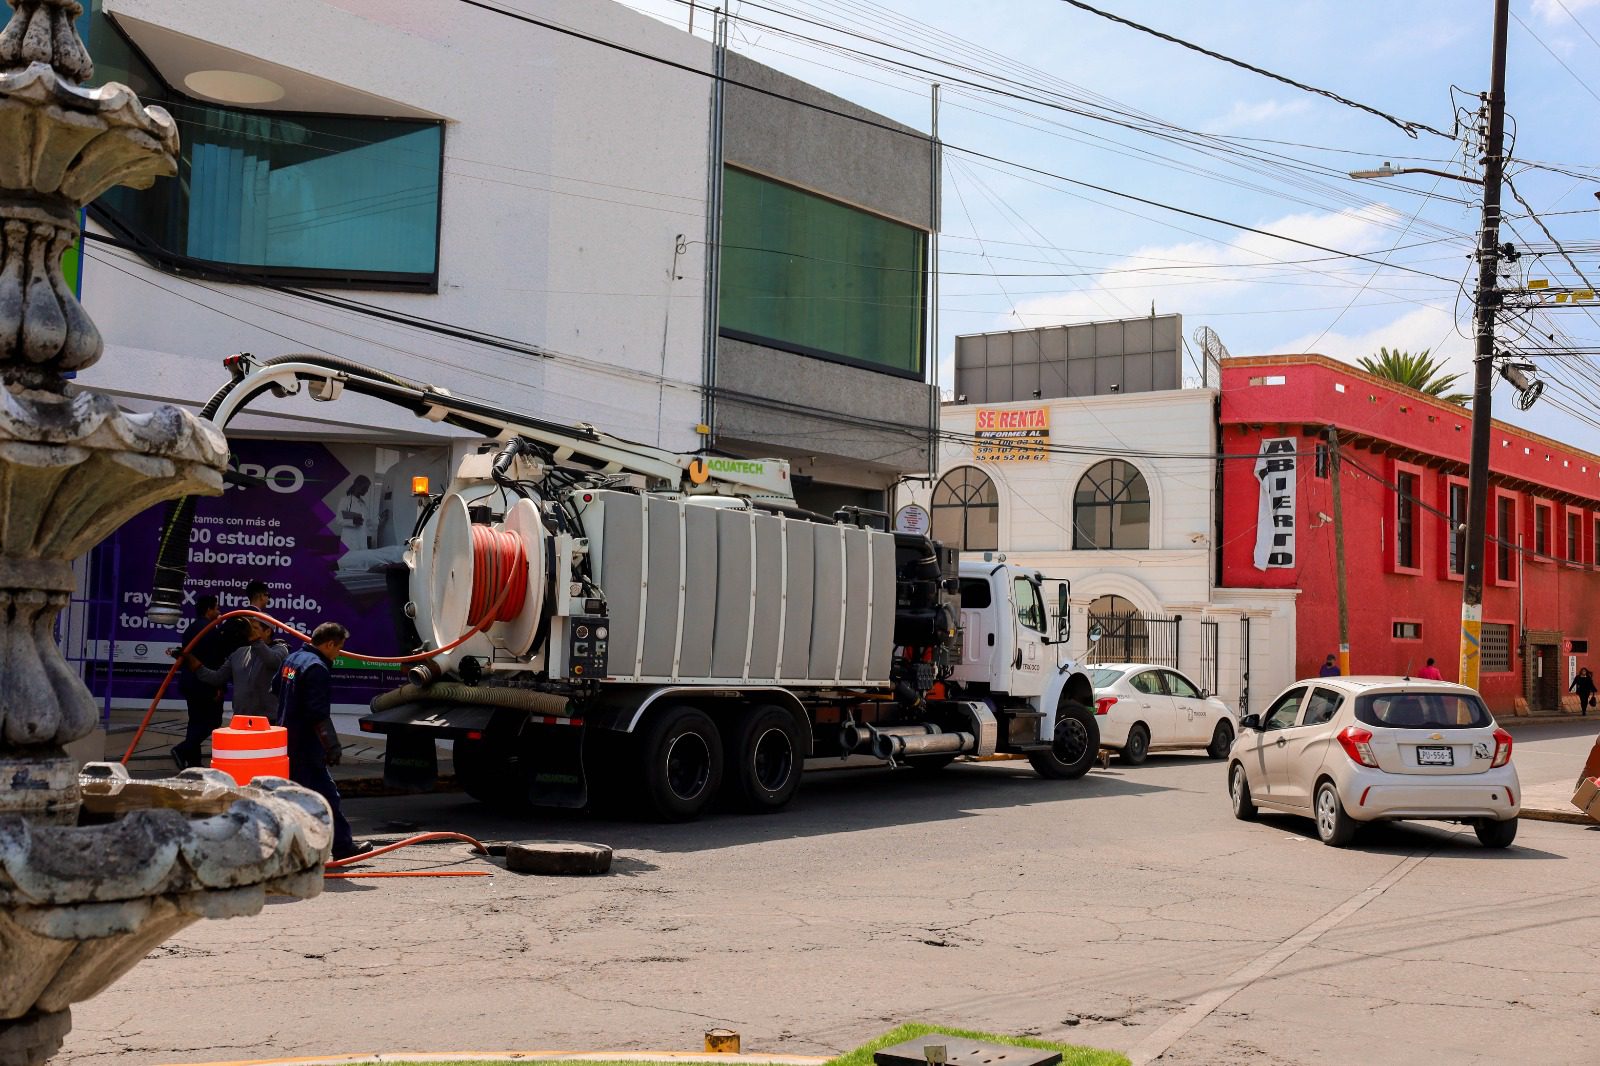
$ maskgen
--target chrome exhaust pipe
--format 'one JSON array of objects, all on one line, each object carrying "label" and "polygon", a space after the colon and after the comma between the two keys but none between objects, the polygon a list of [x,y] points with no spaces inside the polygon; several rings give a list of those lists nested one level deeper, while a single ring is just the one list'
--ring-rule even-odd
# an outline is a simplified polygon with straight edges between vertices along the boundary
[{"label": "chrome exhaust pipe", "polygon": [[892,761],[909,756],[932,754],[971,754],[977,751],[977,739],[973,734],[964,732],[944,733],[936,732],[919,735],[890,734],[880,732],[874,740],[873,754],[880,758]]}]

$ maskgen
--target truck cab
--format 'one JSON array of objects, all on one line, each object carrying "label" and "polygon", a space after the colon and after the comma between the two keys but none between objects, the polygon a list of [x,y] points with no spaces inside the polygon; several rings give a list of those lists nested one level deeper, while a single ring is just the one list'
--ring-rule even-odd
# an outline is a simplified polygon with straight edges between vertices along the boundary
[{"label": "truck cab", "polygon": [[1049,675],[1061,665],[1060,649],[1067,639],[1066,582],[1058,583],[1056,619],[1052,620],[1045,606],[1044,577],[1038,573],[1003,562],[999,560],[962,560],[959,570],[963,638],[961,660],[953,673],[953,679],[968,686],[1033,701],[1043,695]]}]

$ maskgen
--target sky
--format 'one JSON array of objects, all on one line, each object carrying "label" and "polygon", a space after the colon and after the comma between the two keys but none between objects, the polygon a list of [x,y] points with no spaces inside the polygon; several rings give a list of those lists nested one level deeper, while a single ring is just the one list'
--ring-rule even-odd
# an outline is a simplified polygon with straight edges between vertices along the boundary
[{"label": "sky", "polygon": [[[1219,61],[1052,0],[730,0],[731,48],[921,130],[930,124],[930,83],[940,80],[944,210],[939,241],[940,382],[949,383],[955,335],[1157,313],[1182,313],[1186,334],[1210,326],[1233,355],[1318,352],[1351,362],[1385,348],[1441,354],[1469,393],[1478,187],[1425,173],[1357,181],[1346,172],[1392,163],[1475,176],[1480,145],[1453,137],[1458,111],[1469,126],[1489,81],[1493,4],[1488,0],[1282,0],[1096,0],[1093,6],[1440,133],[1406,132],[1383,117]],[[1600,277],[1600,0],[1512,0],[1507,95],[1514,186],[1577,263],[1571,267],[1508,190],[1503,238],[1520,249],[1507,285],[1540,279],[1577,288]],[[1539,350],[1531,357],[1548,390],[1526,414],[1513,409],[1514,390],[1497,378],[1495,416],[1600,453],[1600,356],[1572,355],[1571,347],[1600,347],[1600,300],[1593,305],[1523,314],[1502,331],[1503,343]],[[1346,257],[1072,185],[1040,171],[1366,258]],[[686,0],[623,0],[628,6],[687,29]],[[957,78],[1029,97],[1021,101],[957,83]],[[695,33],[708,36],[711,21],[702,3],[695,15]]]}]

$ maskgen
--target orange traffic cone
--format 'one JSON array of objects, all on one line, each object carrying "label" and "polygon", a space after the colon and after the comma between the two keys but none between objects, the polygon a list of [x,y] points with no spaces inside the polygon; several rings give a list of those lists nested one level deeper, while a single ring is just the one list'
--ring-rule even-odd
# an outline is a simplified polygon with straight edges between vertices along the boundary
[{"label": "orange traffic cone", "polygon": [[289,777],[289,765],[286,728],[271,725],[267,718],[260,716],[235,715],[227,726],[215,730],[212,735],[212,767],[228,773],[241,786],[260,776]]}]

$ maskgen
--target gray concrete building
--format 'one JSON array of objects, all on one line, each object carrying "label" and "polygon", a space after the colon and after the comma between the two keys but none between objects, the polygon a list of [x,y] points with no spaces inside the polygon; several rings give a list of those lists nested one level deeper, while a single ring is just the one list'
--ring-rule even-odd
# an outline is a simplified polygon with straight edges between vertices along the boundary
[{"label": "gray concrete building", "polygon": [[926,473],[937,407],[927,375],[928,246],[937,227],[933,148],[930,137],[737,54],[729,53],[722,119],[721,280],[709,421],[714,446],[753,457],[771,455],[792,460],[801,504],[826,512],[844,503],[884,507],[886,489],[904,475]]}]

